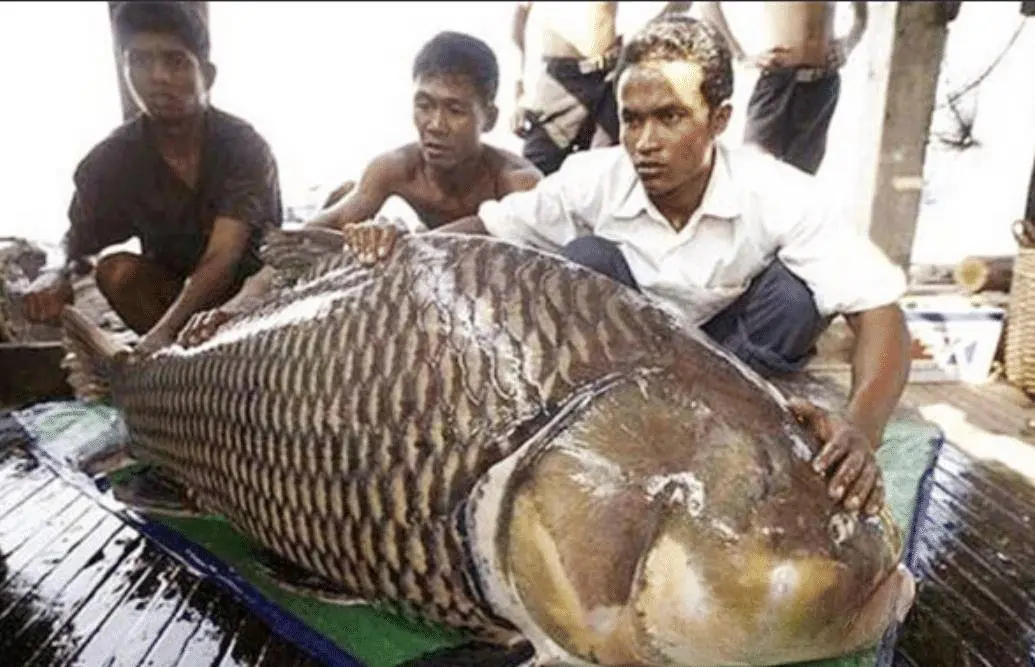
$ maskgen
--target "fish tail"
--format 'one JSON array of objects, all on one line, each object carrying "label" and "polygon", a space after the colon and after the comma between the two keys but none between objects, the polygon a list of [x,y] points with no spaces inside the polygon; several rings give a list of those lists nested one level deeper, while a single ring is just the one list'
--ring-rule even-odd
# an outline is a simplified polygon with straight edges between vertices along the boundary
[{"label": "fish tail", "polygon": [[67,353],[62,362],[62,367],[68,371],[68,381],[79,400],[90,401],[102,400],[108,397],[110,390],[110,378],[119,358],[129,353],[129,348],[116,342],[95,324],[88,319],[78,310],[72,306],[66,306],[62,313],[63,342]]}]

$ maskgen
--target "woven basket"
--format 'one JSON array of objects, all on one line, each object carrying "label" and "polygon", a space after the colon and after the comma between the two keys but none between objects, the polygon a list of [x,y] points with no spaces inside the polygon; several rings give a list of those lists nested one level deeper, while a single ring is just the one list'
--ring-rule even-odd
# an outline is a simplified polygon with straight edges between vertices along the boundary
[{"label": "woven basket", "polygon": [[1017,252],[1011,285],[1005,348],[1006,374],[1008,381],[1030,394],[1035,394],[1035,247],[1020,247]]}]

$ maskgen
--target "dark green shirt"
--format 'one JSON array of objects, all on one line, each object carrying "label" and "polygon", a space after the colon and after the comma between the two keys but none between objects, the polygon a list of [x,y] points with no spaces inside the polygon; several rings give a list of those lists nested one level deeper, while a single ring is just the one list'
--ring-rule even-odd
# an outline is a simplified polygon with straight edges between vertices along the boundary
[{"label": "dark green shirt", "polygon": [[77,167],[74,178],[75,190],[69,211],[71,226],[65,240],[68,260],[82,258],[137,236],[143,254],[182,280],[189,276],[204,252],[216,217],[231,217],[252,227],[249,247],[234,277],[241,281],[259,268],[258,250],[265,229],[281,226],[282,208],[277,164],[266,141],[246,122],[215,108],[207,109],[198,178],[194,189],[187,185],[164,160],[150,138],[146,116],[141,115],[119,127],[87,154]]}]

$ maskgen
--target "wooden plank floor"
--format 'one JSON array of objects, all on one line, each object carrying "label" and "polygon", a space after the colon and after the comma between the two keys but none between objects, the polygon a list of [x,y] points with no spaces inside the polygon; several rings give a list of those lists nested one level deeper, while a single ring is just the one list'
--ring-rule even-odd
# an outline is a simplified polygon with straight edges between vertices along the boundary
[{"label": "wooden plank floor", "polygon": [[304,652],[273,632],[269,626],[221,586],[198,575],[136,529],[44,465],[10,452],[0,455],[0,666],[136,665],[235,666],[295,667],[318,664]]},{"label": "wooden plank floor", "polygon": [[[909,384],[895,419],[924,419],[940,426],[946,441],[935,468],[929,506],[921,523],[915,562],[921,576],[917,599],[900,635],[894,664],[921,667],[1003,667],[1035,665],[1035,534],[1032,530],[1035,496],[1035,406],[1021,392],[999,381],[981,385],[956,384]],[[789,386],[831,409],[841,406],[847,391],[848,377],[840,371]]]},{"label": "wooden plank floor", "polygon": [[947,441],[934,473],[929,509],[922,523],[917,562],[925,575],[897,650],[904,665],[948,667],[1032,665],[1035,660],[1035,535],[1032,531],[1032,518],[1035,513],[1035,436],[1027,423],[1035,417],[1035,407],[1022,393],[1002,383],[975,386],[956,384],[910,385],[905,397],[925,418],[941,426]]}]

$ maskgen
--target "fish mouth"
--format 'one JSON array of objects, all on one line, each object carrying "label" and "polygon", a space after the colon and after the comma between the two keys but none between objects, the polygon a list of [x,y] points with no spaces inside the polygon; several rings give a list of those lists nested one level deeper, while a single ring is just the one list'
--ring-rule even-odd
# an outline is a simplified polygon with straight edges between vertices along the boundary
[{"label": "fish mouth", "polygon": [[846,654],[874,645],[897,625],[904,622],[915,600],[916,594],[916,582],[911,572],[900,562],[877,586],[861,608],[845,634],[840,650]]}]

